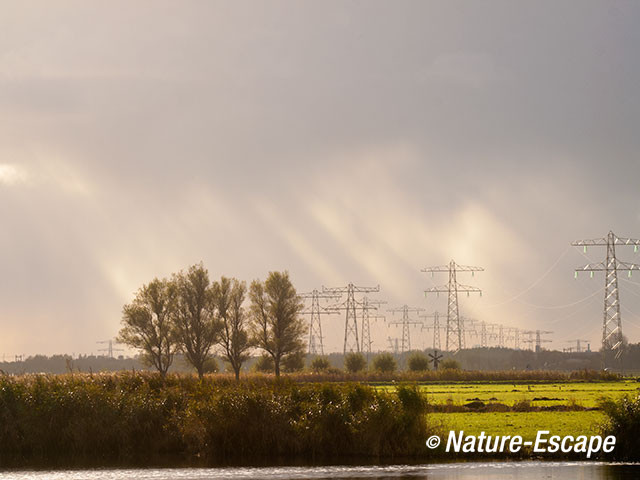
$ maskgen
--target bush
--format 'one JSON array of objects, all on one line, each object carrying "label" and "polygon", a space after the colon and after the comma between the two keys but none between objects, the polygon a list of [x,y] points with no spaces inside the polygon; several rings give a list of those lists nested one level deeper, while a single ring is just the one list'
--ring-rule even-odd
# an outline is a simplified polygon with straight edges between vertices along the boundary
[{"label": "bush", "polygon": [[424,353],[420,352],[414,352],[409,358],[408,363],[408,367],[410,371],[415,372],[421,372],[429,370],[429,359]]},{"label": "bush", "polygon": [[373,369],[378,372],[383,373],[389,373],[394,372],[397,368],[396,361],[392,354],[388,353],[381,353],[374,358],[373,363]]},{"label": "bush", "polygon": [[601,407],[607,417],[607,421],[602,427],[603,435],[614,435],[616,438],[616,444],[612,455],[616,460],[635,461],[640,460],[640,395],[633,398],[626,396],[620,399],[614,400],[607,399],[601,402]]},{"label": "bush", "polygon": [[203,369],[204,373],[218,373],[219,369],[218,364],[215,358],[209,358],[204,362]]},{"label": "bush", "polygon": [[444,370],[461,370],[461,366],[459,362],[453,358],[450,358],[443,360],[440,365],[440,367]]},{"label": "bush", "polygon": [[330,366],[329,360],[325,357],[316,357],[311,363],[311,367],[314,372],[317,373],[323,372],[328,370]]},{"label": "bush", "polygon": [[304,352],[296,352],[293,354],[287,355],[282,362],[282,370],[287,373],[291,373],[300,371],[304,369],[305,361],[305,356],[306,356]]},{"label": "bush", "polygon": [[351,352],[346,354],[345,359],[345,367],[346,371],[352,373],[356,373],[365,370],[367,363],[366,359],[362,353],[356,352]]},{"label": "bush", "polygon": [[264,373],[273,373],[275,370],[275,365],[272,357],[267,354],[263,354],[254,365],[253,369],[257,372]]}]

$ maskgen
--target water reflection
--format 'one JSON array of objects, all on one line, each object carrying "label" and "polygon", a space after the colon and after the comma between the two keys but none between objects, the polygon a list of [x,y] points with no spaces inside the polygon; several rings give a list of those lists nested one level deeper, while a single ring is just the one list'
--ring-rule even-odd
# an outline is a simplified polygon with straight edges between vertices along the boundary
[{"label": "water reflection", "polygon": [[0,472],[0,478],[8,480],[44,479],[49,480],[123,480],[127,479],[146,480],[250,480],[347,479],[352,480],[365,479],[369,480],[376,479],[471,480],[471,479],[524,480],[556,479],[561,480],[628,480],[640,478],[640,464],[611,464],[591,462],[530,462],[478,463],[470,463],[366,467],[348,466],[304,467],[236,468],[124,469],[102,470],[30,471],[10,471]]}]

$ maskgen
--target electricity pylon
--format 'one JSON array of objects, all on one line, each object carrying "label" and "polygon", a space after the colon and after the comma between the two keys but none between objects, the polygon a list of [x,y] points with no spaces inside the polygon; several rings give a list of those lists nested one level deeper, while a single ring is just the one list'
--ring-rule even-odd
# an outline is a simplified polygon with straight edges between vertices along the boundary
[{"label": "electricity pylon", "polygon": [[435,313],[425,315],[421,315],[420,318],[427,319],[432,319],[432,325],[423,325],[422,329],[433,330],[433,350],[441,350],[440,329],[445,327],[440,325],[439,319],[440,315],[438,311],[433,312]]},{"label": "electricity pylon", "polygon": [[512,327],[508,329],[510,332],[510,338],[513,339],[514,343],[514,349],[519,350],[520,348],[520,338],[521,330],[516,327]]},{"label": "electricity pylon", "polygon": [[410,335],[410,325],[422,325],[422,322],[413,320],[409,317],[409,313],[416,313],[418,314],[425,310],[421,308],[411,308],[405,304],[402,308],[390,309],[388,311],[394,314],[398,312],[402,312],[402,320],[397,320],[388,322],[388,325],[402,325],[402,331],[401,354],[411,350]]},{"label": "electricity pylon", "polygon": [[463,337],[463,345],[466,345],[466,337],[468,333],[472,337],[477,337],[478,335],[476,328],[477,320],[469,318],[462,316],[460,318],[462,330]]},{"label": "electricity pylon", "polygon": [[523,331],[521,332],[522,334],[527,336],[527,338],[523,339],[522,342],[529,345],[529,349],[533,350],[534,340],[533,336],[536,332],[535,331],[527,330],[528,331]]},{"label": "electricity pylon", "polygon": [[606,261],[595,264],[588,264],[581,268],[575,270],[575,277],[581,271],[589,271],[593,277],[593,272],[600,271],[605,271],[604,313],[603,318],[602,349],[602,368],[606,367],[608,352],[613,352],[616,359],[619,359],[622,353],[623,341],[617,271],[627,271],[630,277],[633,270],[640,270],[640,265],[631,264],[617,260],[615,248],[616,245],[632,246],[637,254],[640,240],[620,237],[609,231],[606,237],[598,239],[584,240],[573,242],[572,246],[582,246],[586,254],[588,246],[607,246]]},{"label": "electricity pylon", "polygon": [[588,340],[576,339],[572,340],[568,340],[567,343],[570,343],[575,342],[576,346],[575,351],[579,353],[583,351],[582,348],[582,343],[580,342],[588,342]]},{"label": "electricity pylon", "polygon": [[389,336],[387,340],[388,340],[389,345],[390,349],[393,353],[397,355],[399,353],[398,338],[393,339]]},{"label": "electricity pylon", "polygon": [[357,315],[357,307],[360,303],[355,300],[355,293],[362,293],[379,292],[381,287],[358,287],[351,283],[345,287],[327,288],[323,286],[322,293],[331,294],[346,294],[346,300],[340,304],[329,307],[333,310],[346,310],[345,322],[344,353],[352,352],[360,352],[360,345],[358,336]]},{"label": "electricity pylon", "polygon": [[554,332],[550,331],[545,331],[537,330],[535,331],[536,335],[536,342],[535,349],[536,353],[540,352],[541,351],[542,343],[547,343],[551,342],[551,340],[542,338],[542,335],[548,334],[552,334]]},{"label": "electricity pylon", "polygon": [[99,341],[95,343],[103,344],[107,344],[107,347],[102,349],[98,349],[98,351],[100,351],[107,352],[107,356],[110,358],[114,358],[113,353],[116,352],[120,351],[121,352],[125,350],[118,348],[114,348],[113,344],[119,342],[115,342],[111,339],[108,340],[100,341]]},{"label": "electricity pylon", "polygon": [[481,348],[487,348],[488,346],[488,339],[492,334],[493,336],[492,332],[488,331],[487,327],[491,325],[487,324],[487,323],[488,322],[482,321],[480,323],[480,335],[481,343],[480,341]]},{"label": "electricity pylon", "polygon": [[370,320],[384,319],[384,315],[377,315],[371,316],[369,312],[371,310],[377,311],[377,307],[387,303],[386,301],[372,300],[365,296],[362,298],[362,325],[361,329],[362,333],[361,340],[361,351],[366,354],[368,362],[371,351],[372,342],[370,338]]},{"label": "electricity pylon", "polygon": [[307,293],[303,293],[298,296],[304,299],[311,299],[311,306],[305,309],[300,313],[310,315],[309,341],[308,348],[308,353],[314,355],[324,355],[323,342],[323,338],[321,322],[321,315],[338,313],[339,311],[320,306],[320,299],[330,299],[337,300],[340,296],[319,292],[316,288],[312,291]]},{"label": "electricity pylon", "polygon": [[473,276],[476,271],[483,271],[484,269],[480,267],[464,266],[456,264],[452,259],[448,265],[424,268],[422,272],[430,272],[432,275],[437,272],[448,272],[449,276],[449,281],[447,285],[436,287],[432,287],[424,291],[425,295],[429,293],[448,293],[448,306],[446,330],[446,350],[456,352],[464,348],[464,335],[459,314],[458,297],[458,292],[475,293],[481,294],[480,288],[459,284],[457,281],[457,272],[471,272]]}]

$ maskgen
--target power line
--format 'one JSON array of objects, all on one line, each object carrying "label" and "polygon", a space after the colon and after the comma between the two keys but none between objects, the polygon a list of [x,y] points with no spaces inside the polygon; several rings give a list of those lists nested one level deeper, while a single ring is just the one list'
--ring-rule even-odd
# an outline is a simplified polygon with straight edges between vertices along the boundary
[{"label": "power line", "polygon": [[343,310],[346,312],[345,317],[345,327],[344,346],[343,353],[354,352],[360,352],[360,344],[358,336],[357,313],[357,306],[362,304],[355,300],[355,293],[362,293],[379,292],[381,287],[359,287],[351,283],[344,287],[327,288],[323,286],[322,291],[328,294],[346,294],[346,300],[340,304],[329,307],[334,310]]},{"label": "power line", "polygon": [[618,282],[618,271],[628,271],[630,276],[633,270],[640,270],[640,266],[636,264],[631,264],[618,260],[616,256],[616,245],[634,246],[634,252],[638,252],[640,240],[615,236],[610,230],[605,238],[582,240],[572,243],[573,246],[582,246],[585,254],[589,246],[606,246],[606,260],[598,263],[591,263],[575,270],[576,279],[580,271],[589,272],[592,278],[594,272],[601,271],[605,272],[605,287],[602,334],[602,368],[606,367],[608,354],[612,352],[617,360],[622,355],[623,339]]},{"label": "power line", "polygon": [[447,285],[436,287],[432,287],[424,291],[425,295],[429,293],[447,293],[448,297],[448,306],[446,330],[446,349],[455,352],[465,348],[464,341],[464,334],[459,313],[458,296],[458,292],[475,293],[483,294],[479,288],[460,284],[457,281],[457,272],[471,272],[472,277],[476,271],[484,271],[482,267],[465,266],[456,264],[452,259],[448,265],[424,268],[422,272],[429,273],[444,272],[449,274],[449,281]]},{"label": "power line", "polygon": [[308,348],[308,353],[314,355],[324,355],[322,327],[321,322],[321,315],[338,313],[337,311],[320,306],[320,299],[339,299],[339,296],[320,292],[316,289],[307,293],[303,293],[298,296],[304,299],[311,299],[311,306],[300,313],[310,315],[309,341]]},{"label": "power line", "polygon": [[410,333],[410,325],[422,325],[422,322],[413,320],[409,317],[409,313],[419,313],[425,310],[421,308],[411,308],[405,304],[402,308],[391,309],[387,310],[392,313],[402,312],[402,320],[388,322],[389,325],[402,325],[402,333],[401,354],[411,350]]}]

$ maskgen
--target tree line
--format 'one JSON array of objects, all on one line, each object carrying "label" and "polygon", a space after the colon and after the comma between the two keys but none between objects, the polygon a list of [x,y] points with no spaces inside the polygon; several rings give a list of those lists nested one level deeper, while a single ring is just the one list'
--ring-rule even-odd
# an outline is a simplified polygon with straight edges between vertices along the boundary
[{"label": "tree line", "polygon": [[241,368],[253,349],[260,349],[272,360],[275,375],[279,376],[282,363],[288,359],[304,355],[305,345],[303,339],[308,328],[300,316],[304,306],[290,279],[288,272],[270,272],[265,281],[253,280],[247,290],[246,282],[222,276],[219,281],[211,281],[207,270],[201,263],[174,274],[170,278],[154,279],[140,288],[132,302],[123,307],[122,327],[117,340],[140,351],[144,361],[165,377],[177,353],[181,353],[202,379],[208,362],[216,352],[221,355],[239,378]]}]

